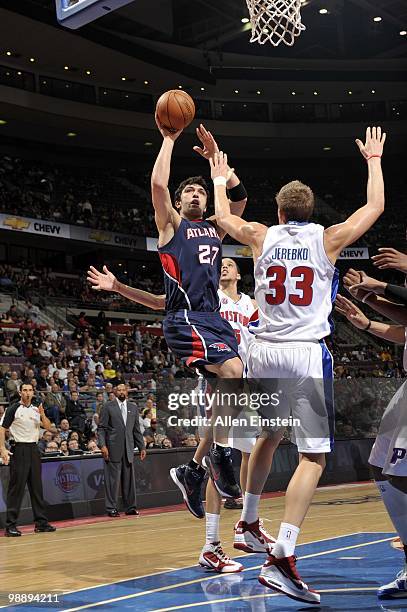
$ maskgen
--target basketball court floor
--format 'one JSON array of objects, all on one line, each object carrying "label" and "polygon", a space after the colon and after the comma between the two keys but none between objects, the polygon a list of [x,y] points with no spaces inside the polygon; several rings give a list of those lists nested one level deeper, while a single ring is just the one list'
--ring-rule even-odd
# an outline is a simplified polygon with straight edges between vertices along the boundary
[{"label": "basketball court floor", "polygon": [[[86,520],[63,522],[55,534],[34,534],[31,528],[23,528],[24,536],[17,539],[0,538],[0,557],[2,581],[0,608],[7,610],[62,610],[71,612],[90,609],[168,612],[174,610],[209,610],[219,612],[227,611],[300,610],[308,607],[269,590],[259,584],[257,578],[263,555],[235,555],[231,544],[234,524],[239,518],[240,511],[223,510],[221,536],[226,552],[244,563],[244,572],[231,575],[220,575],[205,571],[196,564],[204,536],[204,522],[193,518],[181,505],[170,508],[142,511],[141,516],[118,519],[98,518]],[[407,610],[407,600],[383,602],[377,599],[376,590],[382,584],[392,580],[403,564],[403,555],[390,546],[394,531],[373,483],[319,488],[304,525],[297,550],[299,570],[304,580],[321,592],[321,610]],[[277,531],[282,516],[284,496],[278,493],[266,495],[261,501],[261,515],[270,533]],[[37,595],[48,595],[30,603],[14,603]]]}]

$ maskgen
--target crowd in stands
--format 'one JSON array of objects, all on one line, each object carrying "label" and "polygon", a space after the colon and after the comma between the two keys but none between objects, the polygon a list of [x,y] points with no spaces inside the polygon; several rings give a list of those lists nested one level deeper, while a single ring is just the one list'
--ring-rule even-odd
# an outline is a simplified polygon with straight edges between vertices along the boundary
[{"label": "crowd in stands", "polygon": [[[157,236],[150,196],[149,174],[144,172],[128,174],[126,170],[120,170],[60,166],[3,156],[0,160],[0,212],[21,215],[104,230],[148,236]],[[335,165],[332,176],[324,176],[319,173],[306,173],[299,177],[278,174],[270,178],[266,167],[263,177],[256,176],[242,170],[241,174],[249,194],[248,209],[251,218],[268,225],[277,222],[276,208],[272,206],[274,195],[282,185],[296,177],[309,183],[318,196],[337,212],[334,219],[317,208],[313,219],[328,224],[342,219],[366,200],[366,178],[360,171],[350,176],[346,166],[341,177],[341,168]],[[389,240],[394,247],[394,238],[405,239],[405,229],[399,211],[400,198],[404,190],[404,177],[389,167],[386,171],[386,212],[371,231],[359,241],[360,245],[385,245]],[[173,176],[172,187],[176,186],[185,176]]]},{"label": "crowd in stands", "polygon": [[[97,427],[101,407],[104,401],[112,398],[114,385],[124,381],[130,386],[131,396],[140,406],[140,417],[147,448],[166,448],[197,445],[196,431],[167,426],[168,412],[166,394],[195,374],[170,354],[162,337],[146,330],[147,323],[142,321],[129,325],[126,334],[114,334],[102,310],[132,310],[130,303],[119,296],[105,292],[96,293],[87,285],[85,269],[67,275],[22,260],[18,266],[0,265],[0,291],[16,288],[25,301],[24,306],[13,304],[0,318],[0,387],[8,401],[16,400],[20,380],[34,385],[37,401],[42,401],[54,428],[52,433],[46,431],[40,445],[44,453],[98,452]],[[149,193],[149,179],[147,174],[131,175],[131,182],[117,171],[53,166],[4,156],[0,161],[0,211],[102,229],[133,233],[136,226],[138,235],[156,235]],[[330,347],[334,355],[339,415],[336,432],[345,435],[373,435],[388,394],[404,375],[397,348],[371,343],[361,344],[359,337],[352,345],[332,340]],[[358,176],[345,181],[330,177],[320,177],[316,180],[311,176],[305,178],[329,206],[338,211],[339,220],[365,200],[365,184]],[[372,246],[395,246],[395,238],[405,239],[404,218],[398,211],[402,176],[387,180],[387,209],[382,218],[360,243]],[[79,315],[73,333],[39,324],[40,313],[45,301],[65,297],[85,306],[96,305],[100,310],[98,317]],[[250,217],[267,224],[277,222],[276,210],[270,206],[273,195],[282,184],[293,178],[280,176],[271,179],[243,176],[249,195]],[[162,273],[157,261],[157,268],[125,282],[154,293],[163,293]],[[253,278],[251,274],[242,274],[241,291],[253,294]],[[330,222],[325,212],[316,218],[325,223]],[[365,403],[363,411],[356,407]]]}]

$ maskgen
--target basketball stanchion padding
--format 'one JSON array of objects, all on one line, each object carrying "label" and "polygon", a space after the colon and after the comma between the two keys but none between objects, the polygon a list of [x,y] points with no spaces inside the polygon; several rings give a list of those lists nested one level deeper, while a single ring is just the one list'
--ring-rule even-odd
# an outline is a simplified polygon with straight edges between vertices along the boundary
[{"label": "basketball stanchion padding", "polygon": [[296,38],[306,29],[301,20],[301,0],[246,0],[249,12],[252,29],[252,34],[250,42],[256,42],[260,44],[264,44],[269,42],[274,46],[278,46],[281,42],[291,47],[294,43]]}]

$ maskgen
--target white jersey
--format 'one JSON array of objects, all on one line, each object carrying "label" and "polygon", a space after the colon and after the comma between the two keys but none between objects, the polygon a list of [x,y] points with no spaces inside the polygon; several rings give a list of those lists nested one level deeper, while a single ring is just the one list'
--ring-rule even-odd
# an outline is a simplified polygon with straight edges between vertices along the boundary
[{"label": "white jersey", "polygon": [[331,331],[329,318],[336,295],[339,279],[338,271],[328,258],[323,245],[324,228],[319,224],[290,222],[289,224],[270,227],[267,232],[262,253],[255,264],[255,296],[259,312],[259,323],[255,333],[257,338],[273,342],[288,341],[317,341],[329,335]]},{"label": "white jersey", "polygon": [[241,293],[239,299],[236,303],[220,289],[218,289],[218,294],[220,302],[220,314],[224,319],[228,321],[234,330],[237,338],[239,355],[245,365],[246,363],[246,356],[249,343],[254,337],[248,327],[251,318],[256,309],[253,305],[251,298],[246,294]]}]

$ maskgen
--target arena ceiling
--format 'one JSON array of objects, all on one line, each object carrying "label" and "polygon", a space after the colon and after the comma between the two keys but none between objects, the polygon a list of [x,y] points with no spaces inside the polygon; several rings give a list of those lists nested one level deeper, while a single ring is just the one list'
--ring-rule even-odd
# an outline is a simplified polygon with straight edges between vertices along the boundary
[{"label": "arena ceiling", "polygon": [[[226,68],[232,53],[247,57],[245,66],[253,68],[268,58],[288,60],[352,60],[356,63],[363,60],[402,60],[407,58],[407,37],[399,34],[407,29],[407,2],[403,0],[304,0],[303,19],[307,29],[297,40],[293,47],[249,44],[250,27],[240,21],[248,15],[245,0],[145,0],[136,1],[78,30],[77,35],[125,54],[142,59],[148,51],[149,62],[161,68],[171,67],[181,74],[211,81],[213,77],[224,78],[229,76],[219,74],[219,69]],[[19,0],[15,4],[5,0],[0,0],[0,7],[57,27],[54,0]],[[202,64],[197,68],[196,54],[199,50]],[[325,14],[320,13],[321,8],[327,10]],[[375,21],[374,17],[381,17],[381,21]]]}]

